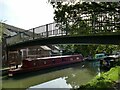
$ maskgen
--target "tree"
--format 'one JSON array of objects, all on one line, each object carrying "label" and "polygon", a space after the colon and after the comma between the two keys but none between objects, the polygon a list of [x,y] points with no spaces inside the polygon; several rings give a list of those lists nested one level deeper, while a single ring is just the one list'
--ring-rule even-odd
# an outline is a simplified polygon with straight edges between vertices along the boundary
[{"label": "tree", "polygon": [[[99,33],[107,33],[120,32],[120,25],[119,27],[120,21],[120,13],[119,15],[120,9],[120,3],[118,2],[85,2],[69,3],[60,2],[56,3],[52,3],[53,6],[55,11],[54,12],[55,16],[54,17],[55,22],[59,23],[57,24],[60,28],[61,30],[65,30],[68,34],[73,36],[80,35],[96,34]],[[64,49],[68,50],[68,48],[72,50],[74,50],[74,52],[79,52],[83,53],[84,56],[86,56],[89,54],[90,54],[94,55],[97,51],[101,52],[105,50],[109,53],[111,52],[111,50],[115,50],[117,46],[114,47],[114,45],[73,45],[66,47],[68,46],[63,45]],[[111,48],[112,46],[112,49]]]},{"label": "tree", "polygon": [[120,50],[120,46],[118,45],[100,45],[96,48],[96,52],[101,52],[105,51],[106,53],[110,54],[114,51],[119,51]]},{"label": "tree", "polygon": [[75,4],[71,4],[69,3],[63,4],[63,2],[58,2],[57,4],[53,3],[52,4],[54,8],[54,15],[55,13],[54,19],[58,24],[60,28],[60,29],[65,30],[71,35],[78,35],[94,33],[98,33],[115,32],[120,32],[120,25],[119,27],[120,21],[120,13],[119,15],[120,9],[120,3],[116,2],[85,2],[81,2],[83,3],[78,2]]}]

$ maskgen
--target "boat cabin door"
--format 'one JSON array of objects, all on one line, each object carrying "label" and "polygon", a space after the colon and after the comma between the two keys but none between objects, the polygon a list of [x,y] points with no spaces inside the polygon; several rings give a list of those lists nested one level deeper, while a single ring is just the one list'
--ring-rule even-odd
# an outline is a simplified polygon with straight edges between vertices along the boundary
[{"label": "boat cabin door", "polygon": [[20,60],[20,55],[19,51],[9,51],[8,54],[8,64],[11,70],[12,69],[18,68],[18,67]]}]

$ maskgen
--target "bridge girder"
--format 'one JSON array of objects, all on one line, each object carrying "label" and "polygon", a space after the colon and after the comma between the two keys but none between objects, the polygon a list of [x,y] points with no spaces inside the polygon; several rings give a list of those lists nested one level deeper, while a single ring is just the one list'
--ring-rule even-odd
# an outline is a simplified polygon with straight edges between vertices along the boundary
[{"label": "bridge girder", "polygon": [[32,40],[19,43],[13,45],[7,46],[8,50],[12,50],[28,47],[37,45],[41,45],[56,44],[106,44],[119,45],[120,43],[120,35],[92,35],[90,36],[60,36],[52,37],[44,38],[36,39]]}]

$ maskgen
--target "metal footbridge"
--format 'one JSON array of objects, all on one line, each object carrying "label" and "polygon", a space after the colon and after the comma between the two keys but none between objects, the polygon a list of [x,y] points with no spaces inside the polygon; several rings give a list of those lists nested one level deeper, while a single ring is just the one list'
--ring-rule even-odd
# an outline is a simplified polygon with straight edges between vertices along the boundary
[{"label": "metal footbridge", "polygon": [[[7,42],[9,43],[7,47],[8,47],[9,50],[13,50],[14,49],[27,47],[31,46],[40,45],[57,44],[108,44],[119,45],[120,43],[120,33],[116,32],[115,33],[111,33],[105,34],[107,33],[99,34],[101,33],[97,34],[83,35],[81,35],[77,36],[79,35],[73,36],[69,35],[69,33],[67,33],[67,32],[60,29],[56,25],[56,23],[51,23],[49,24],[48,24],[34,28],[32,28],[32,29],[19,32],[18,34],[13,36],[9,38],[7,38]],[[8,42],[12,41],[12,43],[10,43]]]}]

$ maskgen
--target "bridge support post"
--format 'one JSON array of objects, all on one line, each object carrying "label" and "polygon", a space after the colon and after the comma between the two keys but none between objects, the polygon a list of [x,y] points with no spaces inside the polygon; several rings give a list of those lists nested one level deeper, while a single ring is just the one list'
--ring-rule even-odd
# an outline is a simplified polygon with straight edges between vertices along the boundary
[{"label": "bridge support post", "polygon": [[33,41],[35,38],[35,29],[33,27]]},{"label": "bridge support post", "polygon": [[68,22],[66,20],[66,29],[65,32],[66,30],[66,35],[68,35]]},{"label": "bridge support post", "polygon": [[49,36],[48,31],[48,24],[46,24],[46,37],[48,37]]}]

